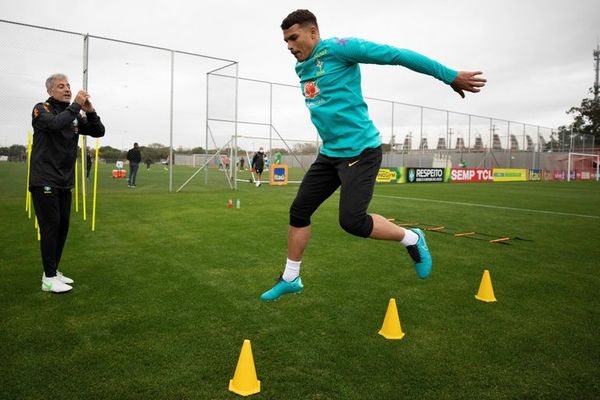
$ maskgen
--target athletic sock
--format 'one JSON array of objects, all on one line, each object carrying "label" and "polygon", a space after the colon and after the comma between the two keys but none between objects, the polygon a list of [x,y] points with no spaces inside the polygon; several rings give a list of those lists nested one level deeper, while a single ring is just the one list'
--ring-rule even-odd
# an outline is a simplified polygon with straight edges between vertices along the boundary
[{"label": "athletic sock", "polygon": [[291,260],[288,258],[286,262],[286,265],[284,273],[282,275],[282,279],[288,282],[290,282],[297,278],[299,275],[301,261],[295,261]]},{"label": "athletic sock", "polygon": [[417,244],[419,238],[418,234],[417,234],[411,230],[407,229],[401,228],[404,229],[405,235],[401,242],[400,243],[406,247],[409,246]]}]

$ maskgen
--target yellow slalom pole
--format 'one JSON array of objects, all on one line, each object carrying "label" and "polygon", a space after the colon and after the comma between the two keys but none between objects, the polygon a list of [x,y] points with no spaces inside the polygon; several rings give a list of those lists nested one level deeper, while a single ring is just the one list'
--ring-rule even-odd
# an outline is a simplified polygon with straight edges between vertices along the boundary
[{"label": "yellow slalom pole", "polygon": [[83,219],[85,221],[87,220],[86,209],[86,192],[85,188],[86,172],[86,158],[84,144],[85,144],[83,136],[81,136],[81,181],[82,197]]},{"label": "yellow slalom pole", "polygon": [[76,159],[75,162],[75,210],[78,214],[79,210],[78,193],[78,164]]},{"label": "yellow slalom pole", "polygon": [[31,194],[29,191],[30,168],[31,156],[32,142],[31,133],[32,132],[28,131],[27,136],[27,141],[28,145],[27,150],[28,155],[27,166],[26,190],[25,211],[30,213],[29,214],[29,218],[31,218],[30,204]]},{"label": "yellow slalom pole", "polygon": [[96,140],[95,156],[94,165],[94,184],[93,188],[92,223],[92,231],[95,231],[96,211],[97,190],[98,172],[98,162],[99,144],[99,140],[97,137]]},{"label": "yellow slalom pole", "polygon": [[[28,218],[31,219],[32,213],[32,198],[31,194],[28,189],[30,174],[31,153],[32,147],[32,136],[30,131],[28,131],[28,157],[27,168],[28,166],[27,173],[27,184],[26,209],[28,212]],[[37,216],[34,215],[34,228],[36,231],[36,236],[38,241],[42,240],[41,239],[40,232],[40,228],[38,223]]]},{"label": "yellow slalom pole", "polygon": [[40,238],[40,228],[38,223],[37,216],[35,216],[34,219],[34,228],[37,232],[37,239],[39,242]]}]

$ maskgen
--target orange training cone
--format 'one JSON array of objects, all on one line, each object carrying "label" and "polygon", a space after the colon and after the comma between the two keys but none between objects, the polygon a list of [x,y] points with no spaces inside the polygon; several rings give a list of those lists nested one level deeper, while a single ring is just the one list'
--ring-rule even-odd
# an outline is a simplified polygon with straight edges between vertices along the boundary
[{"label": "orange training cone", "polygon": [[257,378],[251,347],[250,340],[244,340],[240,355],[233,379],[230,380],[229,386],[229,390],[235,393],[243,396],[247,396],[261,392],[260,391],[260,382]]},{"label": "orange training cone", "polygon": [[475,296],[475,298],[481,301],[488,302],[495,302],[497,301],[495,297],[489,272],[488,270],[484,270],[478,293]]},{"label": "orange training cone", "polygon": [[387,309],[382,327],[378,333],[387,339],[393,339],[398,340],[402,339],[405,335],[401,327],[395,299],[391,298],[389,301]]}]

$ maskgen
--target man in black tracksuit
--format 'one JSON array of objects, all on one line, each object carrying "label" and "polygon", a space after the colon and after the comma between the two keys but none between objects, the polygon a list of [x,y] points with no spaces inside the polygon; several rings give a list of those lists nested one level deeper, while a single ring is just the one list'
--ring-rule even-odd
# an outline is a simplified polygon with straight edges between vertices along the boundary
[{"label": "man in black tracksuit", "polygon": [[76,96],[74,102],[70,104],[71,92],[67,77],[62,74],[54,74],[46,80],[47,91],[50,96],[45,102],[36,104],[32,112],[32,125],[34,129],[29,186],[40,229],[41,241],[41,254],[44,273],[42,277],[42,290],[56,293],[70,291],[73,280],[63,275],[58,269],[63,249],[68,233],[71,202],[71,191],[74,185],[75,176],[74,172],[78,146],[79,135],[88,135],[94,137],[102,137],[105,133],[105,129],[89,99],[89,93],[80,90]]},{"label": "man in black tracksuit", "polygon": [[86,152],[86,179],[89,179],[89,175],[91,170],[92,165],[92,161],[91,150],[88,149]]},{"label": "man in black tracksuit", "polygon": [[126,159],[129,161],[130,169],[130,174],[128,180],[128,187],[132,188],[136,188],[136,178],[140,162],[141,162],[141,153],[139,148],[138,143],[134,143],[134,147],[128,151]]},{"label": "man in black tracksuit", "polygon": [[256,185],[257,187],[261,186],[261,177],[264,167],[264,162],[265,154],[262,147],[261,146],[259,150],[253,157],[251,163],[251,165],[254,169],[257,175]]}]

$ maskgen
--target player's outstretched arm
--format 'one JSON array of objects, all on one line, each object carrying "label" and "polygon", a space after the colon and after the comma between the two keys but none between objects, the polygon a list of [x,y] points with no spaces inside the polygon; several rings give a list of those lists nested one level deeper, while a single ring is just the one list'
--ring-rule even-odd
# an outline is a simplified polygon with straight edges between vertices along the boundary
[{"label": "player's outstretched arm", "polygon": [[452,89],[456,92],[463,98],[465,97],[464,91],[475,93],[479,92],[481,87],[483,87],[487,81],[486,79],[477,76],[483,73],[480,71],[473,72],[467,71],[459,71],[457,76],[451,84]]}]

